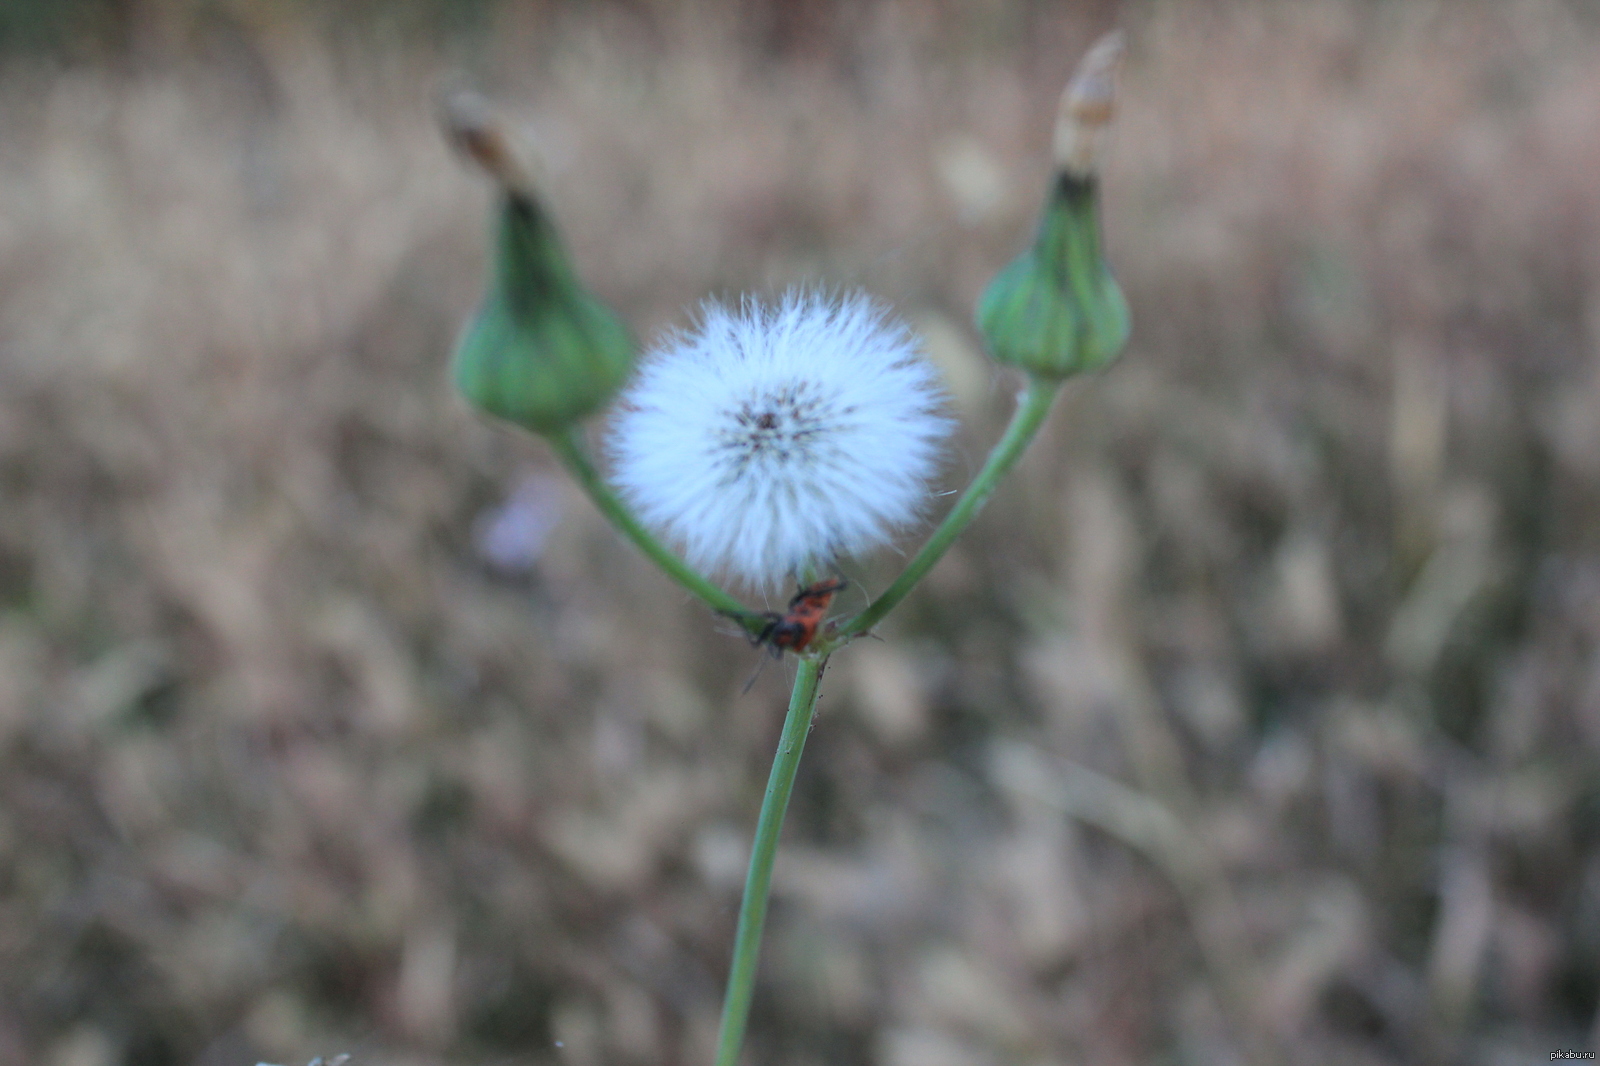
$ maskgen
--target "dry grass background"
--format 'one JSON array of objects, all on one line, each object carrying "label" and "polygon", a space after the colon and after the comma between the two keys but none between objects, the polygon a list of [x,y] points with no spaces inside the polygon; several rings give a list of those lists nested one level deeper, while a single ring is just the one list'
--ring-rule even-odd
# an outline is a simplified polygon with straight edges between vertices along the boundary
[{"label": "dry grass background", "polygon": [[[1133,37],[1107,191],[1108,244],[1135,310],[1135,342],[1113,371],[1080,383],[986,515],[874,641],[848,648],[831,664],[781,858],[749,1059],[784,1064],[1523,1063],[1595,1044],[1600,942],[1600,29],[1589,5],[1318,2],[1299,4],[723,3],[481,6],[441,45],[366,10],[351,30],[272,3],[206,5],[120,4],[121,46],[62,61],[12,53],[0,88],[0,1061],[89,1066],[290,1061],[351,1050],[357,1063],[696,1063],[708,1061],[743,861],[787,686],[775,668],[740,698],[754,656],[612,536],[533,442],[474,418],[447,388],[444,355],[480,284],[486,190],[448,157],[430,121],[429,88],[444,70],[465,70],[522,114],[547,147],[551,197],[587,277],[649,338],[704,295],[807,282],[866,286],[914,320],[947,373],[967,427],[947,485],[963,485],[1006,415],[1015,381],[985,365],[967,320],[980,286],[1024,241],[1043,186],[1050,108],[1081,47],[1116,17]],[[482,544],[496,516],[519,558],[490,563]],[[882,558],[846,570],[875,589],[894,568]]]}]

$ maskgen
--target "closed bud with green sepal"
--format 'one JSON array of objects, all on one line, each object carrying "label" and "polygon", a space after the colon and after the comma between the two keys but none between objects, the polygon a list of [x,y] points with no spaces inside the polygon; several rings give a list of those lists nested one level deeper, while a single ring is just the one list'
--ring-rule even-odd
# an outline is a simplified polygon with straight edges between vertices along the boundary
[{"label": "closed bud with green sepal", "polygon": [[627,328],[577,279],[553,223],[535,195],[531,162],[477,97],[462,95],[446,101],[444,123],[458,147],[497,180],[502,192],[494,214],[494,261],[489,289],[481,308],[462,334],[454,355],[454,380],[461,393],[479,409],[542,435],[559,431],[606,406],[626,379],[636,352]]},{"label": "closed bud with green sepal", "polygon": [[1104,129],[1111,119],[1117,66],[1123,50],[1120,32],[1103,38],[1086,56],[1064,94],[1055,132],[1056,176],[1032,247],[1003,269],[980,298],[976,322],[996,358],[1043,377],[1060,378],[1106,365],[1124,348],[1131,328],[1128,306],[1103,256],[1099,227],[1098,160]]}]

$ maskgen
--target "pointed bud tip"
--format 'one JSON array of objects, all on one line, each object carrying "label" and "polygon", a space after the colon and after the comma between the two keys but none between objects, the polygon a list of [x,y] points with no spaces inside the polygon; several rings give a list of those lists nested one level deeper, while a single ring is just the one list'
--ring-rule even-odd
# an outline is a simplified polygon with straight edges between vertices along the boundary
[{"label": "pointed bud tip", "polygon": [[1062,98],[1055,131],[1055,160],[1058,168],[1033,245],[998,274],[980,298],[976,321],[994,358],[1044,378],[1061,378],[1105,366],[1118,356],[1130,336],[1129,308],[1104,258],[1100,240],[1097,173],[1104,135],[1113,115],[1117,72],[1124,50],[1124,35],[1115,31],[1100,39],[1085,55]]},{"label": "pointed bud tip", "polygon": [[494,258],[489,287],[480,309],[457,340],[453,362],[457,390],[482,411],[542,434],[559,431],[600,410],[617,392],[633,364],[634,347],[625,325],[578,280],[564,251],[555,226],[536,195],[542,170],[530,140],[518,135],[487,99],[467,88],[447,83],[436,96],[440,126],[454,148],[494,179],[502,194],[493,208]]},{"label": "pointed bud tip", "polygon": [[1100,38],[1084,56],[1061,98],[1054,138],[1055,162],[1060,170],[1082,177],[1092,176],[1098,169],[1104,132],[1113,115],[1116,90],[1116,76],[1125,52],[1126,36],[1121,30],[1114,30]]},{"label": "pointed bud tip", "polygon": [[532,144],[512,133],[503,119],[483,95],[459,85],[447,85],[438,92],[437,103],[440,125],[446,137],[457,151],[480,167],[508,193],[527,198],[535,198],[537,187],[536,175],[540,169]]}]

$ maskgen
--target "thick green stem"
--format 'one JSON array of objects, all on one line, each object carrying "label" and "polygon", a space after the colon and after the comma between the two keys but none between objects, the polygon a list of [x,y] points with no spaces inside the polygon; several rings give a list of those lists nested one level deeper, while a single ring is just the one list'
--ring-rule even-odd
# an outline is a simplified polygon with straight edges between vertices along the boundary
[{"label": "thick green stem", "polygon": [[565,467],[602,513],[649,558],[679,584],[714,610],[739,620],[750,630],[752,623],[745,620],[750,612],[736,599],[693,569],[646,530],[604,481],[595,466],[576,427],[567,427],[545,436]]},{"label": "thick green stem", "polygon": [[[928,572],[985,504],[1000,480],[1016,462],[1044,421],[1061,386],[1061,380],[1030,376],[1029,383],[1004,435],[991,452],[984,466],[940,525],[906,568],[888,589],[859,614],[840,624],[838,642],[867,632],[892,610]],[[820,650],[832,648],[831,643]]]},{"label": "thick green stem", "polygon": [[749,1017],[773,867],[783,821],[801,756],[811,725],[818,685],[826,661],[825,657],[801,657],[779,746],[775,757],[760,814],[738,921],[733,960],[728,982],[719,1036],[716,1066],[736,1066]]}]

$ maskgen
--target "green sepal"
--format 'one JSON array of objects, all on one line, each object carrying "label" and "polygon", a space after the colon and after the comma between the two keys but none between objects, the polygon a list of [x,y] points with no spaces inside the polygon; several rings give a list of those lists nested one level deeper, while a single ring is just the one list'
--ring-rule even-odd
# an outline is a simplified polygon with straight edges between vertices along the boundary
[{"label": "green sepal", "polygon": [[977,308],[977,326],[997,359],[1045,377],[1060,378],[1103,367],[1119,354],[1129,338],[1131,323],[1128,306],[1102,255],[1099,229],[1097,180],[1062,172],[1057,178],[1032,247],[1003,269],[982,295]]},{"label": "green sepal", "polygon": [[619,390],[633,363],[635,348],[626,327],[577,280],[552,222],[534,199],[514,193],[503,196],[495,215],[495,260],[489,293],[458,341],[454,356],[454,382],[461,393],[479,409],[537,433],[555,432],[603,408]]}]

